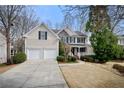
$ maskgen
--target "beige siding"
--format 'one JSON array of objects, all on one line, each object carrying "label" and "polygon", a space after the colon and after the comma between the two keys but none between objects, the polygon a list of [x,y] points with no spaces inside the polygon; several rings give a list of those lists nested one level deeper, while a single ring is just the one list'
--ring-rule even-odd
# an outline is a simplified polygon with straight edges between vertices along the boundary
[{"label": "beige siding", "polygon": [[0,33],[0,63],[6,63],[6,40],[4,36]]},{"label": "beige siding", "polygon": [[90,44],[88,47],[87,45],[87,55],[93,55],[94,53],[93,54],[93,49]]},{"label": "beige siding", "polygon": [[[33,30],[32,32],[28,34],[28,36],[25,40],[25,45],[26,43],[25,47],[28,48],[46,48],[57,49],[58,47],[58,40],[56,36],[52,33],[45,27],[43,26],[41,26],[39,27],[35,29],[34,28],[34,32]],[[47,40],[39,40],[38,37],[38,32],[40,31],[47,31]]]}]

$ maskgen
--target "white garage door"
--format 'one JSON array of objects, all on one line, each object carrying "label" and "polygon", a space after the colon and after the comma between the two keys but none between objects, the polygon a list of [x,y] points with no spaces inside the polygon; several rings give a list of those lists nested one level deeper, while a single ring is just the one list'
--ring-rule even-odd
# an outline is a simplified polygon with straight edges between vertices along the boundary
[{"label": "white garage door", "polygon": [[38,59],[36,60],[40,59],[40,50],[36,49],[28,49],[28,53],[27,58],[30,59]]},{"label": "white garage door", "polygon": [[45,49],[44,52],[44,59],[55,59],[57,54],[56,55],[56,50],[54,49]]}]

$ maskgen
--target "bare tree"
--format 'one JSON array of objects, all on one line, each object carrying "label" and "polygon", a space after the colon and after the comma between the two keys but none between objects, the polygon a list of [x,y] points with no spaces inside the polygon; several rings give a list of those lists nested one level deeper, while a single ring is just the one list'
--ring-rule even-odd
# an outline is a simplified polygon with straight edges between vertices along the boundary
[{"label": "bare tree", "polygon": [[49,27],[52,28],[52,22],[50,20],[46,20],[45,24]]},{"label": "bare tree", "polygon": [[13,28],[12,41],[14,42],[14,46],[17,52],[18,51],[23,51],[24,43],[24,42],[23,38],[22,38],[24,34],[31,30],[32,28],[36,27],[39,23],[39,18],[35,15],[35,11],[31,8],[33,7],[27,7],[29,6],[25,7],[21,13],[21,15],[17,17],[17,20],[15,20],[15,26]]},{"label": "bare tree", "polygon": [[26,8],[24,9],[23,10],[20,15],[20,16],[17,17],[17,21],[16,19],[14,23],[15,25],[13,29],[13,34],[14,32],[13,37],[12,39],[15,38],[19,39],[17,38],[22,38],[22,36],[33,28],[39,24],[39,19],[35,14],[34,10],[30,7],[26,6],[28,7],[24,7]]},{"label": "bare tree", "polygon": [[[116,28],[118,28],[118,30],[122,27],[119,26],[122,24],[120,24],[123,20],[124,22],[124,6],[120,5],[116,5],[112,6],[108,6],[108,11],[111,21],[111,31],[114,32],[119,32],[114,30],[117,30]],[[121,29],[120,31],[122,31]],[[120,27],[120,28],[119,29],[119,27]],[[124,28],[123,27],[123,29],[124,29]]]},{"label": "bare tree", "polygon": [[5,30],[4,34],[5,32],[7,47],[7,63],[11,64],[9,63],[11,63],[11,59],[10,50],[11,52],[10,44],[10,40],[11,36],[10,38],[11,34],[10,36],[11,32],[11,29],[13,25],[13,23],[20,14],[24,6],[12,5],[6,5],[4,6],[0,6],[0,26],[1,24],[3,28],[4,26],[4,32]]},{"label": "bare tree", "polygon": [[[124,28],[121,26],[119,26],[123,23],[124,19],[124,6],[122,5],[114,5],[112,6],[105,6],[104,9],[104,14],[107,15],[108,21],[110,21],[109,23],[111,31],[116,33],[118,32],[122,32]],[[63,12],[67,13],[68,12],[76,18],[80,20],[78,23],[78,27],[79,25],[81,30],[82,29],[86,23],[90,18],[91,17],[89,13],[91,13],[93,8],[92,6],[86,6],[74,5],[72,6],[65,6],[64,9],[62,7],[63,11]],[[97,6],[93,6],[97,8],[100,6],[95,5]],[[98,12],[94,14],[97,14],[101,11],[96,11]],[[101,19],[103,20],[102,17]]]},{"label": "bare tree", "polygon": [[71,16],[71,14],[69,12],[64,15],[64,19],[62,24],[63,26],[61,27],[69,27],[71,30],[73,28],[74,20],[73,21],[73,16]]},{"label": "bare tree", "polygon": [[74,5],[70,6],[65,6],[60,8],[62,8],[62,12],[66,13],[64,14],[68,14],[72,17],[71,18],[74,25],[72,26],[75,27],[75,30],[79,30],[82,31],[84,26],[83,26],[86,22],[88,17],[89,11],[89,6],[85,6],[83,5],[81,6],[77,5]]}]

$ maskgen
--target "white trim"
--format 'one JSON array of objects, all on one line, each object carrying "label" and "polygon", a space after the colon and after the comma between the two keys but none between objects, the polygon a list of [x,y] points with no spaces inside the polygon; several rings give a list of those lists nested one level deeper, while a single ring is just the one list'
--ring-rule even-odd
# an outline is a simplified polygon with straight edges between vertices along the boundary
[{"label": "white trim", "polygon": [[41,26],[43,26],[48,30],[55,36],[58,38],[56,39],[61,39],[57,36],[59,35],[57,35],[50,29],[43,23],[35,27],[24,35],[22,36],[25,37],[29,37],[27,36],[31,33],[37,28]]},{"label": "white trim", "polygon": [[23,37],[27,37],[32,31],[40,26],[41,25],[38,25],[32,29],[25,34],[24,33]]},{"label": "white trim", "polygon": [[57,36],[59,35],[54,34],[56,33],[47,27],[49,26],[47,26],[43,23],[44,24],[40,24],[42,25],[47,29],[54,35],[58,38],[56,39],[61,39]]}]

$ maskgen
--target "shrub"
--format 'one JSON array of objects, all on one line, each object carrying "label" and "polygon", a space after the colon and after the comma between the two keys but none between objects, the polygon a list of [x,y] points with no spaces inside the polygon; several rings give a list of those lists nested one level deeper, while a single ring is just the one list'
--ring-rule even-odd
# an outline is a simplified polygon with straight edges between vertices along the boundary
[{"label": "shrub", "polygon": [[56,60],[60,62],[64,62],[65,60],[64,61],[64,56],[57,56]]},{"label": "shrub", "polygon": [[68,56],[67,60],[68,58],[68,62],[75,62],[76,61],[76,57],[74,56]]},{"label": "shrub", "polygon": [[26,54],[22,52],[18,53],[13,56],[13,63],[15,64],[24,62],[26,59]]},{"label": "shrub", "polygon": [[80,60],[90,62],[94,62],[95,60],[94,59],[94,55],[84,55],[86,56],[82,56],[81,55]]},{"label": "shrub", "polygon": [[64,56],[64,47],[62,42],[59,42],[59,56]]},{"label": "shrub", "polygon": [[115,54],[113,58],[114,60],[118,59],[116,60],[124,60],[124,51],[123,47],[118,45],[119,46],[115,46],[115,52],[114,50]]},{"label": "shrub", "polygon": [[114,64],[112,68],[117,70],[121,73],[124,73],[124,66],[118,64]]}]

